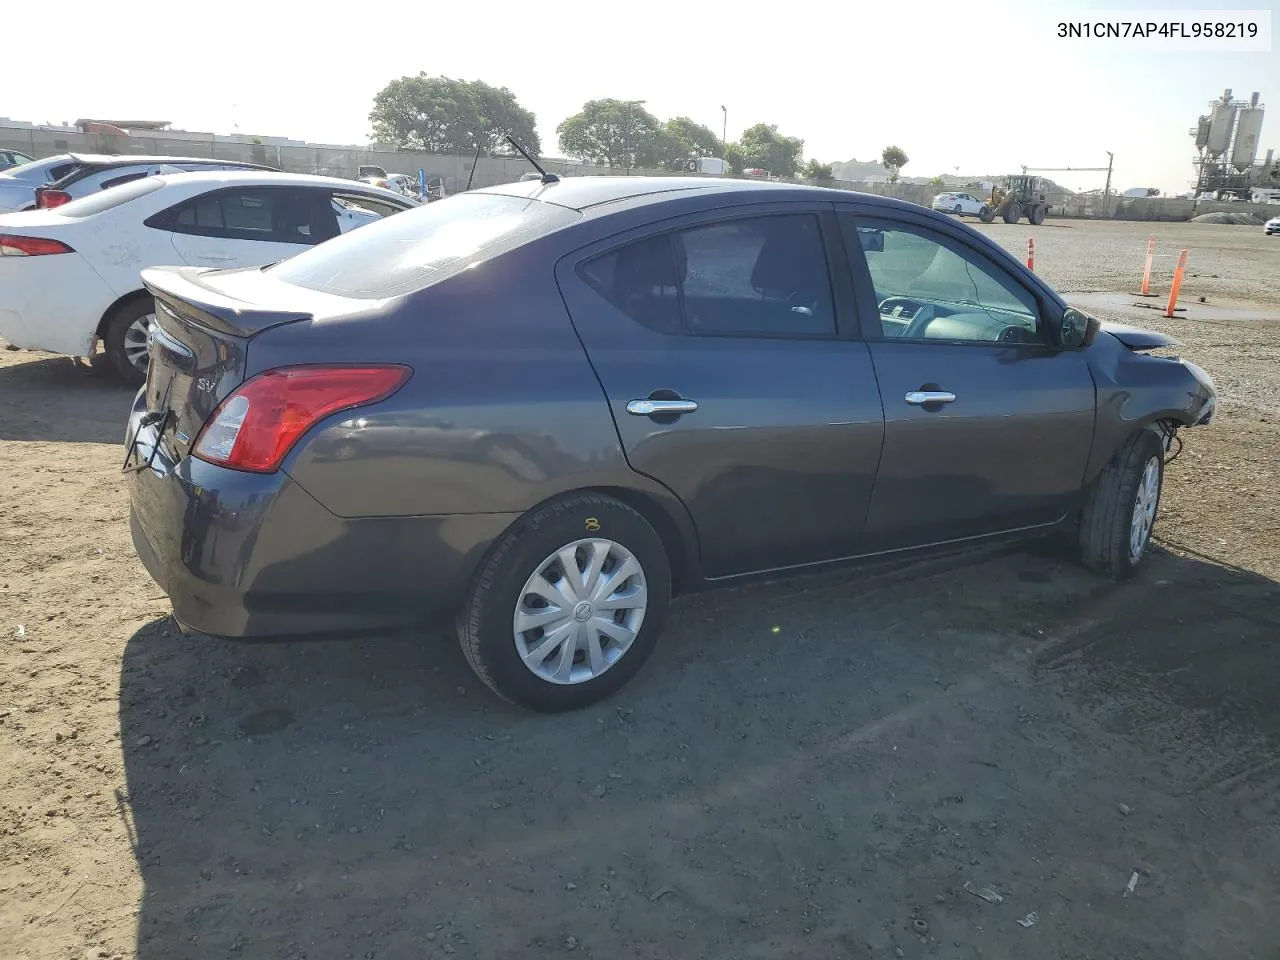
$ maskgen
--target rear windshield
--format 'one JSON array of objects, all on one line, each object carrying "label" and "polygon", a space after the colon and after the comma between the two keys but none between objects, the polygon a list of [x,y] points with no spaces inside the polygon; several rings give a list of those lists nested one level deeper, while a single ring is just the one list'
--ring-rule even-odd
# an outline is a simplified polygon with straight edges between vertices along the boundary
[{"label": "rear windshield", "polygon": [[147,178],[131,181],[67,203],[54,209],[59,215],[72,218],[81,218],[110,209],[160,189],[164,184],[152,176]]},{"label": "rear windshield", "polygon": [[462,194],[418,207],[322,243],[271,268],[274,277],[294,285],[331,294],[364,299],[380,299],[414,292],[449,277],[475,261],[495,256],[568,225],[581,217],[576,211],[530,199],[489,194]]},{"label": "rear windshield", "polygon": [[17,179],[29,180],[37,180],[41,182],[52,182],[62,178],[76,168],[76,164],[70,161],[56,165],[45,171],[49,159],[42,159],[12,167],[0,172],[4,176]]}]

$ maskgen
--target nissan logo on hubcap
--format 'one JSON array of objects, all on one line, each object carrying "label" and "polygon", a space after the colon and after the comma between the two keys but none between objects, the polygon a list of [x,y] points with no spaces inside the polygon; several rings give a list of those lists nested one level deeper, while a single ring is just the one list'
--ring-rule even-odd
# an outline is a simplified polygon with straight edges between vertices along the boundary
[{"label": "nissan logo on hubcap", "polygon": [[577,604],[574,609],[574,616],[576,620],[584,622],[590,618],[592,614],[592,608],[590,603],[586,601],[582,601]]}]

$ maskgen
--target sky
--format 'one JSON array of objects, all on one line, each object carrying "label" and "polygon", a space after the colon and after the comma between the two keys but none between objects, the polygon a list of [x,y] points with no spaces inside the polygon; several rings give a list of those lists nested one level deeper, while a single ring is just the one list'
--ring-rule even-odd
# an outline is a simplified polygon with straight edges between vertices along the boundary
[{"label": "sky", "polygon": [[[1263,126],[1261,146],[1280,148],[1280,43],[1273,35],[1270,52],[1173,52],[1139,40],[1120,50],[1104,41],[1057,38],[1057,23],[1134,10],[1269,10],[1274,32],[1280,25],[1279,0],[1243,0],[1237,3],[1064,0],[919,0],[812,2],[797,7],[702,0],[679,4],[537,4],[500,0],[463,4],[332,5],[233,0],[122,11],[96,1],[66,0],[58,6],[64,36],[53,42],[41,4],[5,4],[4,34],[40,41],[4,44],[5,75],[32,81],[0,86],[0,115],[40,123],[85,118],[171,120],[177,128],[345,144],[369,141],[372,97],[388,80],[421,72],[506,86],[537,116],[544,155],[559,155],[554,127],[591,98],[641,99],[660,120],[684,114],[721,132],[724,104],[730,141],[746,127],[763,121],[805,141],[805,157],[826,161],[875,160],[886,145],[899,144],[911,159],[903,175],[1000,174],[1028,167],[1106,167],[1108,150],[1115,154],[1114,189],[1153,185],[1167,193],[1189,189],[1194,151],[1188,129],[1227,86],[1241,99],[1256,90],[1275,104]],[[1101,188],[1105,174],[1049,173],[1072,189]]]}]

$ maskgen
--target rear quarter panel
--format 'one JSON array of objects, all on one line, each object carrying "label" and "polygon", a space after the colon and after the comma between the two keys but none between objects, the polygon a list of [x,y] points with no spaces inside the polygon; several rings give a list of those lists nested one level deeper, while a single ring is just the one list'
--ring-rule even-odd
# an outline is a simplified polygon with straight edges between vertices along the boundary
[{"label": "rear quarter panel", "polygon": [[562,492],[588,487],[645,485],[627,466],[603,393],[570,323],[550,266],[555,260],[537,242],[365,315],[297,323],[269,330],[250,343],[248,374],[288,363],[392,361],[410,364],[414,376],[397,394],[380,404],[332,417],[309,433],[284,463],[288,473],[328,509],[342,517],[363,517],[522,512]]}]

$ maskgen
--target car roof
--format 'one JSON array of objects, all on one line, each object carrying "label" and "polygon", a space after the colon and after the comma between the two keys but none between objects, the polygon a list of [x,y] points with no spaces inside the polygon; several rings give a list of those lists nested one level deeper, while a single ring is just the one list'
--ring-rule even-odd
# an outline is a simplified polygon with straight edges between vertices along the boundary
[{"label": "car roof", "polygon": [[364,193],[388,198],[403,204],[407,199],[400,194],[359,181],[323,176],[254,169],[250,170],[224,170],[185,172],[160,175],[154,179],[167,183],[190,185],[194,184],[259,186],[280,185],[318,186]]},{"label": "car roof", "polygon": [[554,184],[529,181],[500,184],[470,192],[525,197],[570,208],[589,216],[611,212],[622,206],[631,209],[664,203],[682,197],[726,197],[737,203],[793,199],[852,200],[889,209],[922,209],[915,205],[893,198],[832,188],[772,181],[710,177],[657,177],[585,176],[562,178]]},{"label": "car roof", "polygon": [[191,157],[164,155],[98,155],[73,153],[67,156],[81,165],[99,167],[133,164],[193,163],[200,164],[225,164],[230,163],[250,167],[265,167],[265,165],[230,159],[222,159],[207,157]]}]

